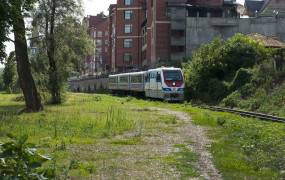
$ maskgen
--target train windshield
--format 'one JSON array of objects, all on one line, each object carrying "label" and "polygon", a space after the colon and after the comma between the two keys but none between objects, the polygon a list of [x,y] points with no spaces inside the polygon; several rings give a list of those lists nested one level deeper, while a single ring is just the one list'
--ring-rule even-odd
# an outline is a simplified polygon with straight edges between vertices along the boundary
[{"label": "train windshield", "polygon": [[167,81],[182,81],[183,79],[181,72],[182,71],[176,70],[165,70],[163,71],[164,79]]}]

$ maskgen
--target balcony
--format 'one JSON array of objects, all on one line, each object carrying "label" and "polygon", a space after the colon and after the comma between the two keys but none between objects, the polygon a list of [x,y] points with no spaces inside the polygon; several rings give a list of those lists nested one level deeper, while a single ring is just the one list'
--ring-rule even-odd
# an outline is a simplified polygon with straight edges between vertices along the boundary
[{"label": "balcony", "polygon": [[174,20],[172,21],[171,22],[171,29],[174,30],[185,30],[186,26],[185,20]]},{"label": "balcony", "polygon": [[173,61],[177,60],[176,61],[178,60],[179,61],[184,59],[185,57],[185,52],[175,52],[171,53],[171,60],[175,60]]},{"label": "balcony", "polygon": [[171,39],[171,46],[185,46],[185,37],[184,36],[180,37],[178,37],[172,36]]},{"label": "balcony", "polygon": [[238,26],[238,19],[232,18],[211,18],[209,19],[211,26],[230,26],[228,27],[233,26]]}]

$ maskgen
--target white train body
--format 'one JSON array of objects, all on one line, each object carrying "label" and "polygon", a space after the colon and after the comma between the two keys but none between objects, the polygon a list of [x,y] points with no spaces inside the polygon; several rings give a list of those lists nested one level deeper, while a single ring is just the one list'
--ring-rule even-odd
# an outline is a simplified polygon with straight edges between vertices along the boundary
[{"label": "white train body", "polygon": [[151,69],[147,71],[138,72],[132,73],[127,73],[112,75],[109,76],[109,89],[113,91],[133,92],[137,92],[144,93],[146,97],[156,98],[161,99],[168,101],[184,101],[184,90],[185,86],[183,77],[182,72],[180,68],[166,68],[162,67],[164,68]]}]

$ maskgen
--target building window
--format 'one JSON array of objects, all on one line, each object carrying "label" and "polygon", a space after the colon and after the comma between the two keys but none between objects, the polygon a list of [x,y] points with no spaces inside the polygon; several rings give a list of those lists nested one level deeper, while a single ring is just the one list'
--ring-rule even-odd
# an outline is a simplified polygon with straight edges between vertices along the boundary
[{"label": "building window", "polygon": [[124,19],[126,20],[130,20],[131,19],[133,15],[133,11],[131,10],[125,10],[124,13]]},{"label": "building window", "polygon": [[132,54],[130,53],[124,53],[124,63],[127,64],[131,64],[132,62]]},{"label": "building window", "polygon": [[102,31],[98,31],[97,33],[97,37],[102,37],[103,33],[102,35]]},{"label": "building window", "polygon": [[93,32],[93,37],[96,38],[96,31]]},{"label": "building window", "polygon": [[96,45],[98,46],[102,46],[102,40],[96,40]]},{"label": "building window", "polygon": [[105,44],[107,47],[108,43],[108,40],[105,40]]},{"label": "building window", "polygon": [[124,4],[127,5],[132,5],[133,4],[133,0],[124,0]]},{"label": "building window", "polygon": [[124,33],[132,33],[132,24],[126,24],[124,28]]},{"label": "building window", "polygon": [[133,40],[131,39],[124,39],[124,48],[132,48],[133,44]]},{"label": "building window", "polygon": [[105,36],[108,36],[108,31],[105,31]]}]

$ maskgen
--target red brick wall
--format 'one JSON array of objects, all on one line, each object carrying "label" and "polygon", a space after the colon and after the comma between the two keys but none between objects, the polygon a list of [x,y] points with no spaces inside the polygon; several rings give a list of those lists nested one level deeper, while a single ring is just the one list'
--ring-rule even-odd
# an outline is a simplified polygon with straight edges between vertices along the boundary
[{"label": "red brick wall", "polygon": [[[109,60],[109,53],[108,44],[105,44],[106,40],[109,44],[109,19],[104,19],[106,20],[102,22],[96,26],[96,30],[97,32],[100,31],[103,33],[102,37],[98,37],[97,35],[96,39],[98,39],[102,41],[102,46],[98,46],[97,44],[96,48],[101,48],[102,50],[102,67],[104,70],[107,64],[108,66]],[[96,59],[96,61],[98,61],[101,59]],[[107,35],[106,33],[107,31]],[[107,53],[106,51],[107,49]]]},{"label": "red brick wall", "polygon": [[[117,69],[121,70],[126,69],[126,68],[131,66],[135,67],[139,67],[141,62],[141,52],[140,54],[141,46],[141,39],[140,35],[141,29],[141,23],[143,22],[144,18],[142,7],[142,2],[141,4],[139,0],[134,0],[134,4],[130,6],[125,6],[124,4],[124,0],[118,0],[117,2],[116,15],[116,65]],[[131,48],[125,48],[123,47],[124,39],[127,39],[125,38],[129,38],[133,40],[133,47]],[[130,64],[124,62],[124,53],[131,53],[132,55],[133,62]],[[132,10],[133,12],[133,16],[131,20],[125,20],[124,18],[124,14],[125,10]],[[132,33],[129,33],[125,34],[124,31],[125,24],[132,24]]]}]

